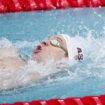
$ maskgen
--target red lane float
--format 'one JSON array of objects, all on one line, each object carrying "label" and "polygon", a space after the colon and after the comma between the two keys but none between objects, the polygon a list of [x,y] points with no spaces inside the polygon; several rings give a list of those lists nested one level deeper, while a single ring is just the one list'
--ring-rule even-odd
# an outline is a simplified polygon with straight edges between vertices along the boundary
[{"label": "red lane float", "polygon": [[9,12],[25,11],[39,10],[43,10],[56,9],[54,8],[58,9],[62,8],[75,7],[94,7],[105,6],[105,0],[0,0],[0,13]]},{"label": "red lane float", "polygon": [[105,95],[102,95],[98,96],[86,96],[82,98],[76,97],[72,98],[60,99],[61,98],[56,99],[44,100],[34,100],[30,102],[16,102],[12,104],[4,103],[0,104],[1,105],[105,105]]}]

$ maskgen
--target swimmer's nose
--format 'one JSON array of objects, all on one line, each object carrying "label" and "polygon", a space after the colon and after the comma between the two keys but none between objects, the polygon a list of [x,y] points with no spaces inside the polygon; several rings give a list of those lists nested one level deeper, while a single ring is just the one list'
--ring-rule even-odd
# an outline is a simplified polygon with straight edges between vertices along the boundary
[{"label": "swimmer's nose", "polygon": [[50,45],[49,44],[49,42],[47,41],[43,41],[42,40],[41,45],[46,46]]}]

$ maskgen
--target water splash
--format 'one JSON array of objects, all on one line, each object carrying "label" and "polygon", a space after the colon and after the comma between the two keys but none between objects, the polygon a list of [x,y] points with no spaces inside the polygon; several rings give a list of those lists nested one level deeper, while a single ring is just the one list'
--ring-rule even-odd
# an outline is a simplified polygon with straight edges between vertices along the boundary
[{"label": "water splash", "polygon": [[[22,86],[29,84],[40,84],[43,80],[50,84],[51,83],[55,83],[55,81],[57,82],[69,80],[69,83],[73,83],[75,80],[76,82],[87,78],[97,77],[98,78],[105,79],[105,70],[104,72],[105,66],[105,45],[105,37],[96,38],[92,37],[92,35],[90,31],[89,32],[87,35],[87,37],[81,37],[76,35],[74,38],[75,41],[79,43],[82,43],[84,49],[86,53],[85,52],[85,57],[83,61],[81,62],[64,62],[66,66],[62,68],[58,66],[58,68],[55,63],[51,61],[45,65],[39,64],[34,61],[30,60],[28,62],[23,68],[17,71],[13,74],[9,72],[4,70],[0,70],[0,89],[5,89]],[[8,45],[8,47],[13,44],[14,46],[20,50],[24,49],[30,49],[30,51],[31,51],[33,47],[39,43],[39,41],[35,41],[31,42],[27,41],[17,41],[14,43],[10,42],[8,39],[4,38],[2,38],[2,40],[0,42],[0,46],[4,47]],[[25,50],[26,54],[30,52],[27,50]],[[81,38],[81,42],[76,41]],[[39,78],[45,76],[47,78]],[[41,81],[37,81],[37,79],[39,80]]]}]

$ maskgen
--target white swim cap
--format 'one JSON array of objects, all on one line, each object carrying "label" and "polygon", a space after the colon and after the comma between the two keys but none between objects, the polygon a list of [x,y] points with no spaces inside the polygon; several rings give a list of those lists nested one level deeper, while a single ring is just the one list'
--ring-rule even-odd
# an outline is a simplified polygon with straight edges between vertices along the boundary
[{"label": "white swim cap", "polygon": [[65,39],[67,47],[69,60],[71,61],[72,60],[79,60],[79,61],[83,59],[83,53],[82,48],[81,39],[79,38],[75,38],[68,36],[70,35],[61,34],[61,36]]}]

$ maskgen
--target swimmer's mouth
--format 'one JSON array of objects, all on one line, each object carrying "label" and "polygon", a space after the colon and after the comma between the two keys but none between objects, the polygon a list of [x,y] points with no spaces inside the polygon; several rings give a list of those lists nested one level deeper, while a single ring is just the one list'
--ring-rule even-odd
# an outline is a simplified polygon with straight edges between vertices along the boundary
[{"label": "swimmer's mouth", "polygon": [[34,53],[39,53],[42,49],[43,48],[39,45],[34,49]]}]

